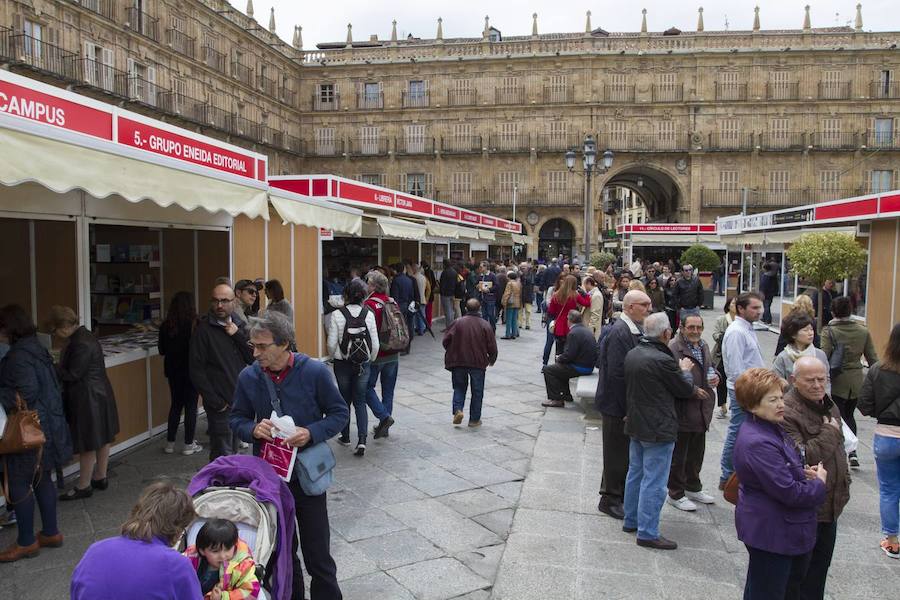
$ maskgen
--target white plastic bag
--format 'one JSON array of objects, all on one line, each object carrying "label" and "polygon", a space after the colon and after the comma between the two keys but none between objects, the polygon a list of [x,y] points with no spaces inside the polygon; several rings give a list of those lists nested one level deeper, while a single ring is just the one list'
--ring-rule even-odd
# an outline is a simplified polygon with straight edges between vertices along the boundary
[{"label": "white plastic bag", "polygon": [[842,418],[842,431],[844,439],[844,444],[845,452],[848,454],[857,450],[858,446],[858,438],[852,431],[844,420]]},{"label": "white plastic bag", "polygon": [[2,438],[5,428],[7,421],[7,415],[4,407],[0,404],[0,438]]}]

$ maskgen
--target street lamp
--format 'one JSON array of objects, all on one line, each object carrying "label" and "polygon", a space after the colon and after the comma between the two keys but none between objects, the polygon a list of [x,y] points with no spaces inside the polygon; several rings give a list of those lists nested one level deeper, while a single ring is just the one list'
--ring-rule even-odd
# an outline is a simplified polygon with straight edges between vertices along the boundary
[{"label": "street lamp", "polygon": [[[582,154],[585,183],[584,206],[584,262],[589,262],[593,245],[593,204],[591,194],[592,176],[606,173],[611,168],[614,158],[613,152],[608,149],[603,152],[601,162],[597,165],[597,148],[596,143],[592,135],[587,135],[583,143]],[[569,172],[575,172],[576,151],[570,149],[565,154],[565,163]]]}]

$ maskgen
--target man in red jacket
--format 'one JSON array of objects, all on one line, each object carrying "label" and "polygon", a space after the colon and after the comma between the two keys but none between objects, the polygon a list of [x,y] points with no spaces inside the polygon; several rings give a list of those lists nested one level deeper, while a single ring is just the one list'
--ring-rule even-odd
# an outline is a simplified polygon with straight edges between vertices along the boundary
[{"label": "man in red jacket", "polygon": [[481,425],[481,415],[486,367],[494,365],[498,354],[494,330],[488,322],[481,317],[481,303],[476,299],[471,297],[466,303],[466,315],[454,321],[444,334],[443,343],[445,350],[445,368],[452,372],[453,398],[453,424],[459,426],[464,416],[463,410],[467,390],[470,380],[472,389],[468,426],[477,427]]}]

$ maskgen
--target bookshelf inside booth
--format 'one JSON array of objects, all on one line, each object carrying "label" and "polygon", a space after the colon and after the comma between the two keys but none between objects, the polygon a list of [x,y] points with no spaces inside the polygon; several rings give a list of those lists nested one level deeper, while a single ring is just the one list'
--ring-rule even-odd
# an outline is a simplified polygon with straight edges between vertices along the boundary
[{"label": "bookshelf inside booth", "polygon": [[91,315],[95,333],[101,337],[123,333],[138,324],[158,321],[162,316],[162,293],[161,233],[159,229],[146,227],[92,224],[89,229]]},{"label": "bookshelf inside booth", "polygon": [[379,264],[378,238],[364,238],[334,237],[336,239],[322,242],[323,275],[330,283],[336,283],[335,289],[342,290],[344,285],[351,280],[351,272],[356,271],[360,276],[364,276],[367,270]]}]

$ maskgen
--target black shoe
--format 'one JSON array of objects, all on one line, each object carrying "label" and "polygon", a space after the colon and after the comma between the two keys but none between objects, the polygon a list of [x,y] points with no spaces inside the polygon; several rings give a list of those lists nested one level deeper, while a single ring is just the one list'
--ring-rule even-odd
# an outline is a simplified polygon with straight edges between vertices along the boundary
[{"label": "black shoe", "polygon": [[631,534],[632,533],[636,533],[637,529],[637,527],[632,527],[624,526],[623,524],[622,530],[623,532]]},{"label": "black shoe", "polygon": [[92,496],[94,490],[90,487],[80,489],[76,486],[59,496],[59,501],[69,501],[88,498]]},{"label": "black shoe", "polygon": [[341,435],[338,440],[339,443],[344,446],[349,446],[351,442],[350,443],[350,439],[349,435]]},{"label": "black shoe", "polygon": [[624,512],[623,507],[619,504],[612,504],[601,499],[598,505],[598,510],[615,519],[624,520]]},{"label": "black shoe", "polygon": [[355,450],[354,455],[360,457],[364,456],[366,448],[365,440],[361,440],[357,445]]},{"label": "black shoe", "polygon": [[108,477],[101,479],[91,479],[91,488],[102,491],[108,489]]},{"label": "black shoe", "polygon": [[637,545],[644,547],[661,550],[672,550],[677,549],[677,543],[667,539],[660,535],[657,539],[649,540],[639,539],[638,537],[636,541]]},{"label": "black shoe", "polygon": [[382,419],[376,427],[374,431],[374,438],[377,439],[382,437],[386,437],[386,434],[391,426],[395,423],[392,417],[389,416],[384,419]]}]

